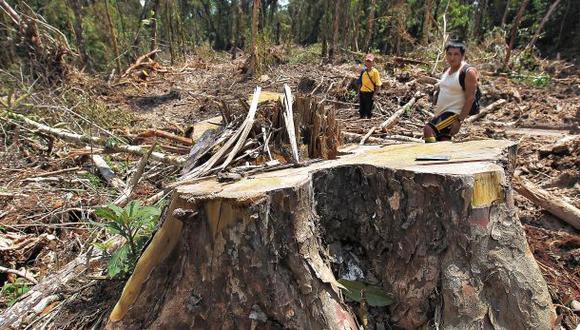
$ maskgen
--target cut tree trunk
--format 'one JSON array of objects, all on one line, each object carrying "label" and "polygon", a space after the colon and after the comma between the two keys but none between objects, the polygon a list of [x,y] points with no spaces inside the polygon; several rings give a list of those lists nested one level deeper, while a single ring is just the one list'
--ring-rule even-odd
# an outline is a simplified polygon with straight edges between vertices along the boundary
[{"label": "cut tree trunk", "polygon": [[[366,312],[369,324],[388,322],[390,327],[413,328],[436,324],[445,329],[552,329],[556,316],[546,284],[528,246],[523,228],[516,216],[509,181],[515,160],[515,144],[508,141],[485,140],[456,144],[447,143],[361,148],[339,159],[257,175],[226,184],[208,180],[181,187],[174,193],[167,217],[140,259],[109,319],[108,329],[257,329],[359,329],[354,311],[360,309],[356,303],[345,303],[339,291],[337,278],[348,278],[375,284],[392,295],[396,302],[387,308],[373,308]],[[414,160],[417,155],[450,155],[452,163],[422,164]]]}]

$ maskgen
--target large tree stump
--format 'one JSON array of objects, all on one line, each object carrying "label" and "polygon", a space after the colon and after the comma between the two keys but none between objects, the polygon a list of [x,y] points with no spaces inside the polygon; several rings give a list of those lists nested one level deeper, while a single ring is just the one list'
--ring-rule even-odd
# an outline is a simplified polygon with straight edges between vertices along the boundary
[{"label": "large tree stump", "polygon": [[[259,175],[228,184],[207,181],[181,188],[174,194],[167,218],[140,260],[110,318],[108,327],[118,329],[162,328],[167,329],[251,329],[255,328],[332,329],[358,329],[355,310],[344,303],[335,280],[348,271],[350,261],[357,262],[358,280],[376,283],[394,296],[396,303],[386,308],[373,310],[369,326],[374,327],[372,316],[379,311],[395,326],[409,329],[436,323],[443,329],[550,329],[555,321],[555,312],[544,280],[526,242],[524,231],[515,214],[510,179],[515,155],[515,145],[508,141],[487,140],[456,144],[402,145],[383,147],[366,147],[336,160]],[[416,155],[451,155],[449,162],[421,164],[415,161]]]}]

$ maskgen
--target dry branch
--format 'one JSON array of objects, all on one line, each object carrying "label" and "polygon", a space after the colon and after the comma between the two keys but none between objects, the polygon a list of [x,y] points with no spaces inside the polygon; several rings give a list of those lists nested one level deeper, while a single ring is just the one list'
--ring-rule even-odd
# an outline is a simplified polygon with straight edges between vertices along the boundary
[{"label": "dry branch", "polygon": [[126,77],[132,71],[142,65],[144,60],[147,59],[149,59],[151,55],[153,55],[161,51],[162,50],[156,49],[138,58],[133,65],[132,65],[125,71],[121,77]]},{"label": "dry branch", "polygon": [[414,105],[417,100],[423,96],[421,93],[417,92],[410,101],[398,110],[390,117],[385,121],[378,126],[380,127],[373,126],[366,134],[361,140],[359,144],[363,145],[373,132],[378,129],[385,132],[389,129],[396,125],[400,117],[404,112],[408,110]]},{"label": "dry branch", "polygon": [[[90,145],[97,144],[102,146],[106,146],[107,149],[114,152],[125,152],[142,156],[148,153],[148,150],[140,146],[120,144],[108,145],[107,140],[99,137],[89,136],[72,133],[45,125],[29,119],[25,116],[16,113],[10,112],[9,116],[20,120],[44,133],[51,135],[72,143],[84,145]],[[154,160],[175,165],[180,165],[185,162],[183,158],[164,154],[157,152],[152,152],[150,157]]]},{"label": "dry branch", "polygon": [[100,173],[107,183],[119,191],[123,191],[125,185],[123,181],[119,179],[105,161],[102,156],[94,154],[90,156]]},{"label": "dry branch", "polygon": [[153,129],[149,129],[147,130],[142,132],[138,134],[139,139],[140,138],[155,137],[159,137],[167,139],[178,142],[182,144],[190,146],[193,145],[193,140],[190,138],[188,138],[172,134],[161,130]]},{"label": "dry branch", "polygon": [[121,207],[127,204],[130,196],[140,179],[143,174],[146,165],[152,153],[152,151],[155,147],[155,143],[149,150],[148,153],[141,158],[137,165],[136,170],[131,177],[123,192],[122,193],[113,204]]},{"label": "dry branch", "polygon": [[500,99],[482,109],[479,114],[470,117],[470,118],[466,119],[466,122],[471,123],[483,117],[497,109],[500,106],[508,102],[504,99]]},{"label": "dry branch", "polygon": [[30,273],[26,271],[21,271],[0,266],[0,272],[3,273],[7,273],[14,274],[29,281],[31,283],[36,284],[39,282],[33,277],[32,277]]},{"label": "dry branch", "polygon": [[580,230],[580,210],[568,203],[560,199],[546,191],[537,187],[531,183],[516,175],[514,178],[514,189],[520,194],[547,211],[574,227],[575,229]]}]

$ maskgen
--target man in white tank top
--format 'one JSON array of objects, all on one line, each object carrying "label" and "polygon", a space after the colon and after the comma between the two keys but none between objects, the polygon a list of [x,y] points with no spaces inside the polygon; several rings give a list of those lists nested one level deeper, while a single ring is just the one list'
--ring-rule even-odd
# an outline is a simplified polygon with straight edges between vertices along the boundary
[{"label": "man in white tank top", "polygon": [[453,41],[446,45],[446,58],[449,68],[444,71],[438,84],[439,91],[435,108],[435,115],[430,122],[425,125],[423,130],[425,142],[428,143],[439,141],[447,141],[458,132],[464,119],[468,117],[474,100],[477,87],[477,73],[476,69],[469,66],[465,72],[465,89],[461,86],[459,77],[463,67],[468,64],[464,62],[466,47],[462,42]]}]

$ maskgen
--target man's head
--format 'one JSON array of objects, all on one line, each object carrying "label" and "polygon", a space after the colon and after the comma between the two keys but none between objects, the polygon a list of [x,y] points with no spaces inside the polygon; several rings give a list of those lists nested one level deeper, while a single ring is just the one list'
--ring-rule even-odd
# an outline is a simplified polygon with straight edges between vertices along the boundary
[{"label": "man's head", "polygon": [[451,67],[456,67],[461,64],[463,60],[465,55],[466,47],[464,43],[460,41],[451,41],[445,46],[446,55],[446,59],[448,63]]},{"label": "man's head", "polygon": [[370,69],[371,68],[373,67],[374,63],[374,55],[370,53],[365,56],[365,66]]}]

